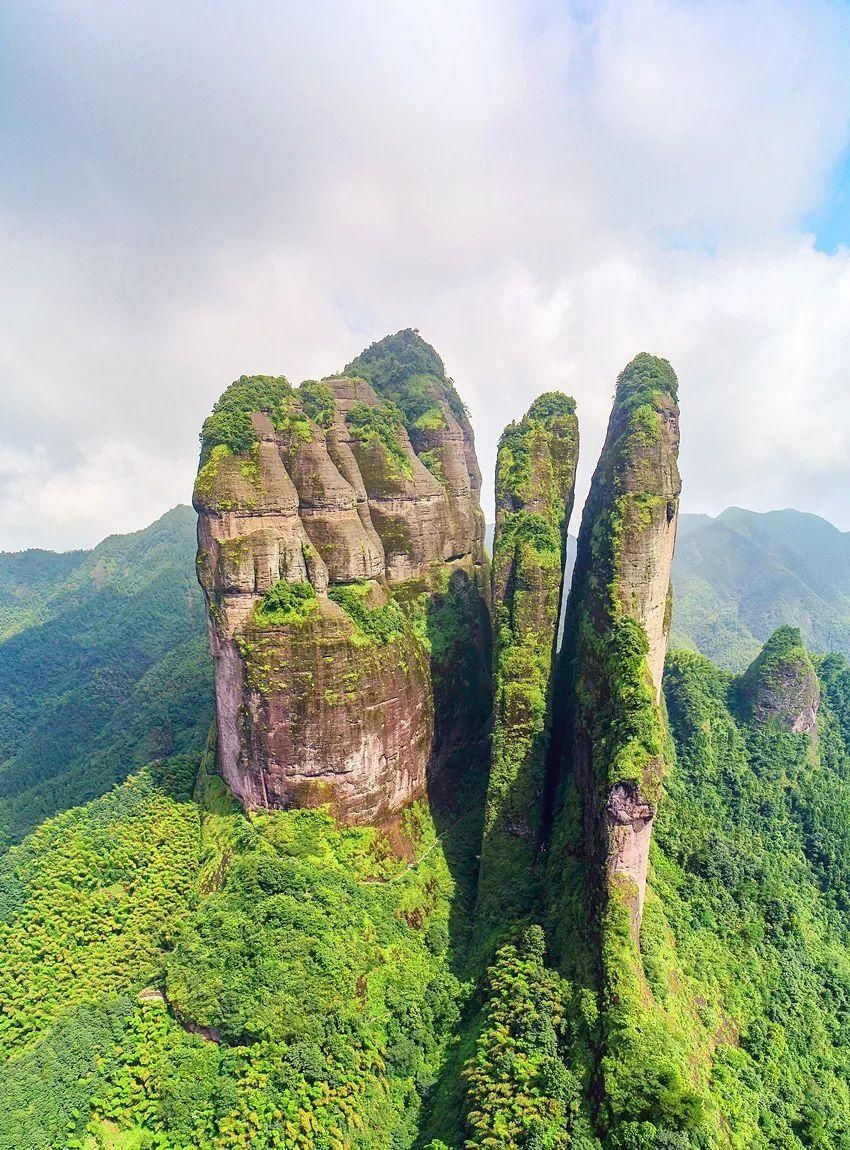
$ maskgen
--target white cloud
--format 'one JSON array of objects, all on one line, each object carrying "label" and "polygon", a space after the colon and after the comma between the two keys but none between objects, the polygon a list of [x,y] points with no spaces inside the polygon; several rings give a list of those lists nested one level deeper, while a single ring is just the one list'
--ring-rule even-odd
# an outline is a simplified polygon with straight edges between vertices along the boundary
[{"label": "white cloud", "polygon": [[191,491],[193,467],[186,460],[151,455],[130,442],[105,440],[73,466],[59,470],[41,445],[27,452],[0,450],[0,538],[6,551],[38,546],[56,550],[91,547],[108,534],[137,530],[149,524],[173,504],[173,491],[178,487]]},{"label": "white cloud", "polygon": [[70,546],[140,525],[189,495],[200,423],[223,386],[244,370],[283,373],[295,380],[337,369],[373,338],[412,324],[437,346],[473,412],[484,472],[490,475],[499,431],[544,389],[570,389],[579,401],[585,485],[602,438],[616,374],[639,349],[669,356],[682,380],[684,504],[698,510],[791,504],[826,514],[849,528],[848,253],[820,254],[798,222],[824,192],[850,126],[850,16],[828,4],[611,2],[569,9],[553,1],[269,6],[150,5],[134,8],[91,2],[61,8],[20,5],[0,63],[0,97],[10,109],[0,189],[0,546]]}]

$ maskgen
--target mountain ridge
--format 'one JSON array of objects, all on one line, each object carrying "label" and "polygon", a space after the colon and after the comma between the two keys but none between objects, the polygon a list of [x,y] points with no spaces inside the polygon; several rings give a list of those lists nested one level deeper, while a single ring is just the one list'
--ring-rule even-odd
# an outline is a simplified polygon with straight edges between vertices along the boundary
[{"label": "mountain ridge", "polygon": [[[13,841],[53,812],[96,796],[156,755],[202,748],[212,716],[210,663],[206,648],[202,601],[193,570],[194,517],[189,507],[176,507],[143,530],[124,536],[112,535],[90,551],[56,555],[55,562],[42,552],[0,553],[0,799],[0,840]],[[31,570],[61,572],[58,584],[37,580],[34,594],[21,594],[21,577]]]}]

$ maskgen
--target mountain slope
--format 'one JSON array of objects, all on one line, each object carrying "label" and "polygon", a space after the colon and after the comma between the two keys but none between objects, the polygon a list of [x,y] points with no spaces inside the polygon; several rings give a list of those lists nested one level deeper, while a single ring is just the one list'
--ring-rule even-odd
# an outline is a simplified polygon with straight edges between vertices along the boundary
[{"label": "mountain slope", "polygon": [[815,651],[839,651],[850,655],[850,537],[819,517],[790,509],[761,514],[731,507],[716,518],[682,515],[673,572],[674,599],[671,646],[697,649],[721,665],[734,670],[742,670],[776,627],[786,624],[799,627],[808,646]]},{"label": "mountain slope", "polygon": [[212,717],[212,685],[201,594],[194,575],[195,518],[189,507],[177,507],[142,532],[108,538],[90,552],[0,554],[0,841],[14,841],[50,814],[99,795],[134,768],[160,755],[201,748]]},{"label": "mountain slope", "polygon": [[327,811],[301,810],[246,817],[217,778],[204,775],[197,803],[190,798],[197,757],[163,760],[88,805],[56,816],[0,859],[0,1150],[107,1150],[222,1150],[240,1147],[339,1150],[343,1147],[384,1150],[413,1144],[422,1096],[433,1082],[465,992],[451,971],[451,912],[459,892],[424,803],[412,807],[390,837],[372,828],[340,828]]}]

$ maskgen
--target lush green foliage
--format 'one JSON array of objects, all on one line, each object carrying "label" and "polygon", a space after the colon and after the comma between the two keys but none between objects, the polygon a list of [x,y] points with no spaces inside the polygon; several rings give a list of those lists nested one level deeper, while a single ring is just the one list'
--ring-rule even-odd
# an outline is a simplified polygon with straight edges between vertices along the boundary
[{"label": "lush green foliage", "polygon": [[404,426],[400,410],[393,403],[384,403],[376,408],[362,403],[357,403],[345,417],[355,440],[367,446],[376,443],[382,447],[389,465],[390,476],[395,479],[410,478],[412,474],[412,463],[399,437],[399,430]]},{"label": "lush green foliage", "polygon": [[149,776],[144,774],[86,807],[70,810],[43,824],[24,844],[11,848],[0,862],[0,947],[4,956],[0,970],[0,1039],[5,1047],[25,1046],[41,1034],[67,1007],[88,1001],[92,993],[122,990],[135,981],[155,975],[160,945],[179,922],[181,903],[184,909],[198,847],[199,815],[190,803],[176,803],[155,787]]},{"label": "lush green foliage", "polygon": [[310,583],[290,583],[281,579],[266,592],[255,608],[254,613],[255,621],[261,625],[284,625],[304,621],[316,610],[318,603],[315,591]]},{"label": "lush green foliage", "polygon": [[290,430],[298,437],[309,441],[311,434],[309,422],[301,408],[296,393],[285,378],[258,375],[241,377],[226,389],[203,424],[201,435],[201,462],[202,468],[216,447],[223,448],[229,453],[243,455],[249,453],[257,438],[252,426],[251,417],[254,412],[266,412],[277,430]]},{"label": "lush green foliage", "polygon": [[529,1148],[536,1150],[564,1150],[571,1146],[582,1146],[587,1150],[598,1146],[586,1117],[584,1095],[588,1084],[568,1068],[563,1059],[572,995],[571,985],[558,974],[544,965],[545,934],[540,926],[531,926],[515,941],[501,947],[487,975],[488,997],[474,1055],[463,1070],[467,1085],[467,1150],[495,1150],[506,1147]]},{"label": "lush green foliage", "polygon": [[446,425],[440,402],[446,402],[456,418],[465,418],[466,412],[451,380],[446,377],[444,365],[438,353],[412,329],[406,329],[374,343],[345,367],[345,374],[361,377],[368,381],[379,395],[397,404],[403,413],[407,427],[425,431],[443,429]]},{"label": "lush green foliage", "polygon": [[616,389],[615,403],[618,410],[631,414],[641,407],[655,405],[659,394],[664,394],[676,401],[678,397],[678,382],[674,370],[667,360],[644,353],[639,353],[618,377]]},{"label": "lush green foliage", "polygon": [[808,1147],[836,1150],[850,1146],[850,948],[850,917],[846,894],[850,816],[850,748],[841,729],[847,718],[834,711],[850,684],[847,665],[834,658],[825,664],[820,755],[815,757],[808,736],[792,734],[776,722],[756,723],[736,711],[732,679],[700,657],[680,652],[671,658],[665,685],[678,758],[658,820],[653,856],[655,896],[642,940],[647,974],[657,1000],[668,1003],[677,998],[687,1007],[691,1047],[701,1053],[701,1072],[708,1080],[708,1098],[724,1120],[713,1119],[716,1142],[750,1150]]},{"label": "lush green foliage", "polygon": [[365,581],[355,583],[331,585],[328,590],[328,597],[341,606],[351,619],[355,628],[355,641],[365,645],[383,645],[390,642],[402,633],[404,624],[404,615],[398,604],[393,599],[383,605],[370,607],[366,602],[371,590],[371,585]]},{"label": "lush green foliage", "polygon": [[413,1144],[422,1099],[436,1081],[464,992],[449,968],[449,915],[455,885],[430,817],[422,805],[409,810],[393,841],[371,828],[340,829],[324,811],[295,811],[246,819],[213,776],[203,776],[201,807],[186,798],[197,760],[165,761],[92,804],[50,820],[1,862],[0,885],[3,1066],[0,1070],[0,1147],[4,1150],[47,1150],[56,1147],[254,1148],[397,1148]]},{"label": "lush green foliage", "polygon": [[92,551],[52,557],[40,552],[0,556],[0,598],[5,626],[0,638],[0,842],[15,840],[56,811],[104,793],[112,784],[154,757],[201,749],[213,716],[212,673],[205,637],[203,601],[194,573],[195,517],[188,507],[174,509],[149,528],[131,535],[110,537]]},{"label": "lush green foliage", "polygon": [[[536,564],[556,568],[558,581],[560,582],[562,562],[562,553],[564,545],[561,532],[561,524],[553,523],[551,515],[526,511],[506,516],[499,530],[499,549],[509,554],[519,551],[523,553],[533,553]],[[498,559],[498,553],[494,558]]]},{"label": "lush green foliage", "polygon": [[333,395],[329,387],[321,382],[311,380],[302,382],[297,391],[297,395],[305,412],[315,423],[324,428],[330,427],[334,422],[335,405]]},{"label": "lush green foliage", "polygon": [[[648,798],[656,801],[661,781],[660,773],[651,769],[661,757],[663,749],[662,727],[646,662],[648,647],[646,635],[640,624],[630,617],[622,615],[611,627],[598,647],[599,664],[605,689],[604,706],[599,706],[588,686],[588,675],[579,679],[577,690],[580,702],[586,707],[591,735],[597,750],[597,774],[607,789],[625,781],[640,785]],[[591,632],[587,639],[587,650],[597,641],[597,636]]]}]

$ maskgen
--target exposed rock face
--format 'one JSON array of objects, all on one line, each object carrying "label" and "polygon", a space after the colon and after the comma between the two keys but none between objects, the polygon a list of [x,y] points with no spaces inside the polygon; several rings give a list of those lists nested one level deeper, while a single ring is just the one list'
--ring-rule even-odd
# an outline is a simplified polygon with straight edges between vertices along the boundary
[{"label": "exposed rock face", "polygon": [[493,565],[494,657],[494,722],[491,764],[480,869],[478,919],[502,924],[530,909],[535,896],[533,868],[540,841],[546,761],[550,732],[553,664],[563,585],[567,530],[572,509],[578,450],[578,428],[574,400],[555,392],[538,397],[521,422],[509,425],[500,439],[496,472],[496,522]]},{"label": "exposed rock face", "polygon": [[792,732],[809,734],[815,742],[817,738],[817,717],[820,700],[820,685],[814,666],[804,646],[799,628],[781,627],[774,632],[760,653],[740,679],[739,688],[743,702],[754,718],[761,722],[776,721]]},{"label": "exposed rock face", "polygon": [[445,492],[449,530],[443,537],[443,560],[456,559],[471,554],[477,581],[485,593],[489,581],[484,552],[484,517],[480,505],[481,477],[474,446],[474,437],[467,413],[438,354],[413,331],[408,329],[373,344],[345,368],[346,372],[368,380],[382,399],[398,406],[402,413],[412,446],[418,458],[437,480]]},{"label": "exposed rock face", "polygon": [[669,620],[669,580],[676,530],[680,484],[677,463],[679,440],[676,376],[667,362],[642,353],[620,375],[605,444],[593,478],[579,534],[576,566],[568,605],[562,661],[562,726],[564,770],[573,771],[583,798],[585,847],[599,911],[613,898],[628,906],[635,938],[641,922],[651,830],[664,769],[659,699]]},{"label": "exposed rock face", "polygon": [[[464,628],[456,627],[433,648],[434,607],[463,602],[464,621],[471,630],[462,637],[480,656],[472,673],[483,680],[487,674],[486,602],[479,593],[482,553],[478,530],[481,516],[468,459],[475,460],[471,431],[454,445],[452,479],[428,469],[411,443],[404,413],[362,379],[349,374],[293,389],[283,378],[243,377],[224,393],[204,427],[194,502],[199,515],[198,576],[206,594],[216,678],[219,770],[246,807],[283,807],[331,803],[340,817],[351,822],[380,822],[422,791],[446,759],[445,748],[464,740],[440,708],[439,665]],[[392,337],[423,355],[438,356],[413,332]],[[460,403],[445,376],[433,386],[439,404]]]}]

